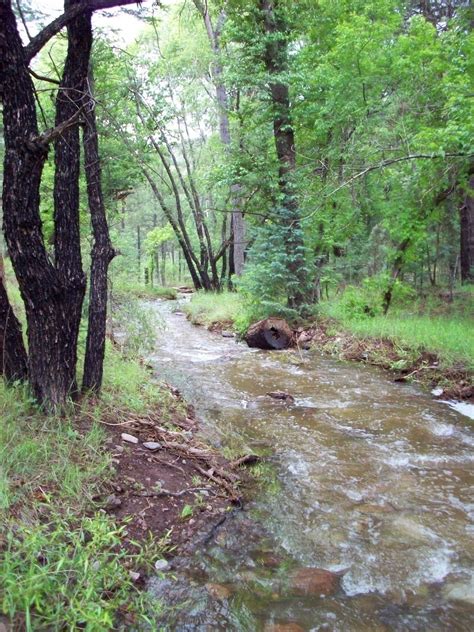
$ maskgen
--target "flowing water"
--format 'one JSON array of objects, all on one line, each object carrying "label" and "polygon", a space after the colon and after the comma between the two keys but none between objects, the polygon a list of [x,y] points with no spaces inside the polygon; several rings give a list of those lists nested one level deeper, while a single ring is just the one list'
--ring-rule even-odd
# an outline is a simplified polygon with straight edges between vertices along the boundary
[{"label": "flowing water", "polygon": [[[172,303],[154,303],[166,324],[152,359],[159,377],[175,384],[194,405],[210,439],[221,446],[237,444],[269,453],[274,475],[243,511],[228,520],[203,550],[181,564],[175,604],[186,594],[187,604],[164,629],[185,630],[404,630],[474,630],[473,536],[474,502],[472,495],[474,438],[471,420],[416,387],[392,382],[388,373],[359,364],[337,361],[314,352],[267,352],[248,349],[246,345],[190,325]],[[333,596],[299,596],[288,587],[288,577],[299,567],[317,567],[341,572],[340,590]],[[150,587],[157,595],[174,594],[171,582],[158,579]],[[285,390],[296,398],[292,405],[269,398],[267,391]],[[203,586],[210,581],[223,593],[218,599],[212,599]]]}]

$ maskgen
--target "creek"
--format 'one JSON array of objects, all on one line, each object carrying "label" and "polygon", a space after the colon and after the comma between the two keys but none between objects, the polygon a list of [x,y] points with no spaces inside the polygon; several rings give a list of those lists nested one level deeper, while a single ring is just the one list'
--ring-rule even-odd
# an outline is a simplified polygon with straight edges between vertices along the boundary
[{"label": "creek", "polygon": [[[373,367],[336,360],[312,351],[262,352],[190,324],[175,302],[156,302],[152,304],[165,325],[151,359],[158,377],[176,386],[196,409],[206,437],[215,445],[265,453],[271,466],[259,469],[266,482],[240,512],[234,511],[206,545],[191,556],[176,560],[175,581],[158,577],[150,581],[150,591],[171,605],[164,627],[171,630],[332,631],[424,630],[435,631],[474,629],[473,531],[474,525],[472,423],[466,416],[436,400],[416,386],[392,382],[388,373]],[[324,568],[340,574],[339,590],[327,596],[292,590],[291,578],[300,568]],[[277,390],[290,392],[296,400],[290,404],[270,398],[265,393]]]}]

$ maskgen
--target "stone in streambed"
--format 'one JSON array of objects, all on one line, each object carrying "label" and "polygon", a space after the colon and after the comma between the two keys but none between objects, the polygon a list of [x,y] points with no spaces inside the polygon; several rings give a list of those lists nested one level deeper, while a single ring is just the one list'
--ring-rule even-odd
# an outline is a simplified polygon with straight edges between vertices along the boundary
[{"label": "stone in streambed", "polygon": [[443,595],[447,600],[463,602],[474,606],[474,577],[469,582],[455,582],[446,584],[443,589]]},{"label": "stone in streambed", "polygon": [[126,442],[134,444],[138,444],[138,438],[134,436],[127,433],[122,433],[121,435],[121,439]]},{"label": "stone in streambed", "polygon": [[224,330],[221,335],[225,338],[234,338],[235,336],[235,334],[234,333],[230,331],[226,331]]},{"label": "stone in streambed", "polygon": [[340,575],[325,569],[315,568],[300,568],[293,573],[290,577],[290,589],[295,593],[302,596],[323,596],[333,595],[339,589],[340,581]]},{"label": "stone in streambed", "polygon": [[142,446],[151,451],[155,451],[161,449],[162,447],[162,445],[158,442],[151,441],[147,442],[144,442]]}]

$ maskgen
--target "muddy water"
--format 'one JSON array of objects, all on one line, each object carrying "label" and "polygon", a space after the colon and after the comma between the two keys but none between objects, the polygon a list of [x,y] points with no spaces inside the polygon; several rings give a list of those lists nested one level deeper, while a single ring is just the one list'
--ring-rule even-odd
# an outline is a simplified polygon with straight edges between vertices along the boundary
[{"label": "muddy water", "polygon": [[[262,352],[190,325],[171,303],[155,303],[167,326],[152,358],[159,376],[179,387],[190,402],[194,402],[212,440],[223,445],[239,444],[269,452],[275,478],[239,515],[227,521],[203,551],[184,563],[187,605],[166,629],[187,630],[262,630],[274,624],[293,624],[295,630],[474,630],[473,538],[474,501],[472,496],[474,439],[472,421],[413,386],[393,383],[384,372],[358,364],[341,362],[310,352]],[[287,579],[297,567],[317,567],[342,572],[341,588],[335,596],[295,596]],[[265,396],[267,391],[288,390],[296,399],[289,405]],[[224,594],[213,600],[203,586],[209,582],[218,584]],[[170,585],[157,579],[155,592],[173,594]],[[177,591],[175,602],[185,597]]]}]

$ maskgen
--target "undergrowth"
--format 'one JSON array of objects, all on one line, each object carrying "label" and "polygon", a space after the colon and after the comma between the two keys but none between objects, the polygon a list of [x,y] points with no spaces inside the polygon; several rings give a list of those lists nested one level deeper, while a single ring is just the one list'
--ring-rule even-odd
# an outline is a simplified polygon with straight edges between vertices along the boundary
[{"label": "undergrowth", "polygon": [[[353,310],[355,292],[351,289],[349,296],[345,294],[337,300],[321,303],[319,312],[339,322],[344,328],[361,337],[379,338],[388,339],[402,346],[411,348],[418,351],[425,350],[437,353],[444,364],[451,365],[460,361],[472,369],[474,368],[474,330],[472,316],[474,309],[474,293],[466,291],[459,292],[452,303],[448,303],[442,298],[434,296],[408,302],[398,301],[385,317],[381,314],[363,314],[359,308]],[[358,306],[363,297],[359,295]]]},{"label": "undergrowth", "polygon": [[[139,413],[159,409],[165,418],[171,415],[173,399],[169,392],[153,383],[149,372],[136,360],[124,357],[109,344],[107,348],[103,397],[99,400],[86,399],[62,417],[47,417],[38,409],[25,386],[7,387],[0,381],[0,610],[7,617],[15,630],[68,630],[85,629],[92,632],[113,629],[126,629],[149,621],[146,594],[138,590],[128,570],[146,569],[147,561],[155,559],[161,543],[154,545],[154,552],[147,551],[142,544],[133,546],[133,553],[124,547],[124,527],[118,527],[97,503],[96,499],[113,475],[109,455],[103,448],[106,437],[102,420],[118,422],[131,412]],[[154,602],[153,609],[156,614],[158,605]]]}]

